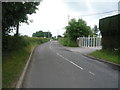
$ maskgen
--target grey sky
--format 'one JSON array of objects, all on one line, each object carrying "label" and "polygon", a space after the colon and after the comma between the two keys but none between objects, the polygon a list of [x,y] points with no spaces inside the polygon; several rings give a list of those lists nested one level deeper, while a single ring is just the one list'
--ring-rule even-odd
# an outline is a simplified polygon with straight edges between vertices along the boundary
[{"label": "grey sky", "polygon": [[[118,4],[115,2],[89,2],[91,5],[94,11],[95,9],[96,12],[109,11],[113,9],[113,10],[116,9],[114,10],[118,9],[117,6]],[[79,2],[81,3],[75,2],[66,2],[66,5],[72,10],[76,11],[77,12],[86,11],[87,12],[88,10],[88,6],[87,8],[86,2]],[[104,11],[103,9],[104,7]],[[103,7],[103,8],[102,9],[102,7]],[[88,13],[86,13],[86,14],[87,14]]]},{"label": "grey sky", "polygon": [[81,15],[83,15],[99,13],[115,10],[118,10],[118,2],[119,0],[86,0],[43,0],[38,8],[39,8],[39,12],[38,10],[37,13],[30,16],[29,15],[29,19],[33,19],[34,22],[29,25],[23,24],[21,24],[20,28],[20,32],[22,35],[26,35],[31,36],[32,34],[33,33],[40,30],[47,31],[48,31],[52,32],[53,36],[56,36],[58,34],[62,35],[65,31],[64,27],[67,25],[68,19],[68,15],[70,15],[70,19],[73,18],[77,18],[75,19],[81,18],[86,21],[89,26],[93,27],[96,23],[97,26],[99,22],[99,19],[105,17],[117,14],[119,12],[116,12],[105,14],[91,16],[81,17]]}]

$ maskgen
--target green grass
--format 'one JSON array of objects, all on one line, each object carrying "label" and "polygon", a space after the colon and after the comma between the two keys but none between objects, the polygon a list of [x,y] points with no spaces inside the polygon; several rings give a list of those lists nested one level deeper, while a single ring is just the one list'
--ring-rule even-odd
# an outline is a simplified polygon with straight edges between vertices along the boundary
[{"label": "green grass", "polygon": [[[29,56],[31,52],[34,47],[40,44],[48,41],[49,39],[40,38],[36,38],[22,37],[9,37],[5,38],[9,41],[4,42],[5,48],[4,46],[3,51],[2,59],[3,61],[2,66],[3,68],[2,77],[3,75],[2,80],[2,87],[5,88],[15,88],[15,84],[16,85],[19,78],[22,72],[26,62],[27,62]],[[7,45],[5,45],[6,42]]]},{"label": "green grass", "polygon": [[90,53],[90,55],[103,59],[117,64],[120,64],[120,60],[119,62],[120,58],[119,60],[120,57],[118,53],[118,51],[108,50],[98,50],[92,53]]},{"label": "green grass", "polygon": [[78,47],[78,46],[77,42],[73,41],[68,38],[59,38],[58,40],[62,45],[72,47]]}]

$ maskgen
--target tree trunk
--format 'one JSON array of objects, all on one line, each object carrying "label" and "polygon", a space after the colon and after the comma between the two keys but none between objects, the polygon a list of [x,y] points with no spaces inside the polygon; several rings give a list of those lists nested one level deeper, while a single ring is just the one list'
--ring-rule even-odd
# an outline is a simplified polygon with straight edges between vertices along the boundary
[{"label": "tree trunk", "polygon": [[14,35],[18,36],[19,34],[19,21],[16,27],[16,34]]}]

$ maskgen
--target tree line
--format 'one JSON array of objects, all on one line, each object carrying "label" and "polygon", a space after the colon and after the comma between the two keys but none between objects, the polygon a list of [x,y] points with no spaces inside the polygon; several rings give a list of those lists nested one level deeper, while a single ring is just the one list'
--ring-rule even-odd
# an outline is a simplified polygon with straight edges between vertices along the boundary
[{"label": "tree line", "polygon": [[32,37],[42,37],[51,38],[52,36],[51,32],[47,31],[49,32],[44,32],[40,30],[41,31],[38,31],[32,34]]}]

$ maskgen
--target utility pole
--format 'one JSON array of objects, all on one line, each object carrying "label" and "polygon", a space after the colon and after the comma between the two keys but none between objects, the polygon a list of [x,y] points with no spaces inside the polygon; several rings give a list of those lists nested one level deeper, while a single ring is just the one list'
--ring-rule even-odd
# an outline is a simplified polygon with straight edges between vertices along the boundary
[{"label": "utility pole", "polygon": [[118,3],[118,14],[120,14],[120,0]]},{"label": "utility pole", "polygon": [[44,33],[44,39],[45,37],[45,31]]},{"label": "utility pole", "polygon": [[59,36],[59,30],[57,28],[57,33]]},{"label": "utility pole", "polygon": [[69,16],[68,14],[68,24],[69,22],[70,14]]},{"label": "utility pole", "polygon": [[58,39],[59,32],[58,28],[57,31],[57,37]]},{"label": "utility pole", "polygon": [[48,38],[51,38],[49,29],[48,32]]},{"label": "utility pole", "polygon": [[49,37],[49,30],[48,32],[48,39]]}]

